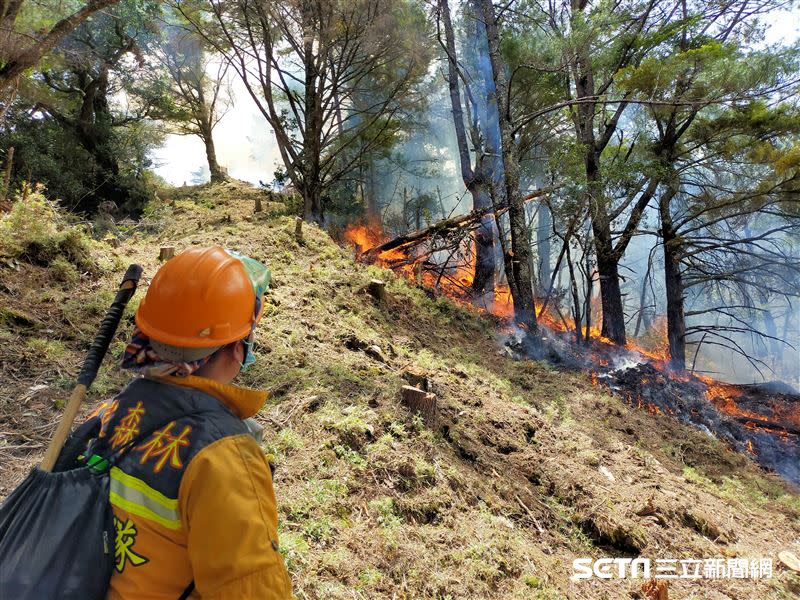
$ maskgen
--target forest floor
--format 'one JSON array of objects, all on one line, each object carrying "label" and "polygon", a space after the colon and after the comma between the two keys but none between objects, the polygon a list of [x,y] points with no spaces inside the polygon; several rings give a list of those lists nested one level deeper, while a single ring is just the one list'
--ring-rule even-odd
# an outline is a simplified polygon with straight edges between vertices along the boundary
[{"label": "forest floor", "polygon": [[[254,196],[264,193],[234,182],[215,187],[180,188],[163,193],[139,223],[110,224],[104,241],[86,241],[63,221],[41,231],[23,219],[42,220],[41,209],[16,208],[18,222],[1,229],[0,291],[0,498],[6,495],[41,457],[89,344],[128,262],[144,265],[143,289],[158,267],[159,247],[221,244],[269,263],[274,278],[257,338],[258,363],[241,378],[243,384],[271,389],[271,398],[258,417],[265,427],[265,449],[277,457],[276,485],[283,551],[298,598],[575,599],[645,598],[642,579],[572,581],[572,560],[578,557],[647,557],[653,559],[772,558],[775,572],[770,579],[670,580],[669,598],[700,600],[798,598],[800,575],[781,567],[775,556],[782,550],[800,552],[800,497],[784,483],[714,439],[671,418],[635,410],[592,384],[587,374],[560,371],[543,362],[511,360],[497,343],[498,321],[431,295],[383,269],[355,264],[351,250],[339,246],[322,230],[306,224],[302,244],[294,239],[294,220],[285,204],[265,201],[263,213],[253,214]],[[131,326],[129,317],[124,322],[87,402],[87,410],[119,389],[131,376],[117,367]],[[425,377],[438,398],[437,422],[427,423],[399,403],[400,386]],[[381,306],[362,290],[373,277],[387,280],[388,301]],[[26,235],[57,239],[24,248],[19,240]],[[127,312],[131,315],[144,288]]]}]

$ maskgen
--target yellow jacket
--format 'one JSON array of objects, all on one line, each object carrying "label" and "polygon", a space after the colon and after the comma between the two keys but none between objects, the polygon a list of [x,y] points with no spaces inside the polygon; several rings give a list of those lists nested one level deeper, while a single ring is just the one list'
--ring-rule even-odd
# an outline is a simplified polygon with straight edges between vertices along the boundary
[{"label": "yellow jacket", "polygon": [[290,581],[278,548],[277,513],[270,468],[259,444],[236,423],[257,413],[266,399],[266,393],[223,384],[191,375],[185,378],[169,377],[158,382],[135,380],[125,391],[96,414],[102,424],[99,443],[115,449],[147,429],[146,422],[157,423],[165,405],[208,409],[213,397],[226,408],[217,405],[219,412],[205,412],[186,418],[173,420],[150,436],[136,441],[124,459],[111,469],[111,496],[116,530],[115,567],[107,600],[173,600],[179,598],[191,581],[196,586],[190,597],[206,600],[280,600],[292,598]]}]

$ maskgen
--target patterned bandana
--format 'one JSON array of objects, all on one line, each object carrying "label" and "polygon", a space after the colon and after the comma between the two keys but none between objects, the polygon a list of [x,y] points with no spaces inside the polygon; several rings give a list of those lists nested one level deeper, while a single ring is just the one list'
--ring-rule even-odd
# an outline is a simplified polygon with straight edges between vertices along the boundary
[{"label": "patterned bandana", "polygon": [[[132,338],[124,352],[122,360],[122,368],[136,370],[147,376],[156,377],[175,375],[184,377],[192,374],[206,364],[214,353],[194,361],[188,362],[169,360],[161,357],[151,344],[151,339],[137,327],[134,328]],[[270,280],[270,272],[265,265],[247,256],[234,251],[225,250],[232,256],[242,262],[253,286],[255,295],[254,320],[251,336],[257,324],[263,302],[263,297],[267,292]],[[252,344],[250,336],[246,345],[246,356],[242,366],[246,367],[255,362],[255,357],[252,352]]]},{"label": "patterned bandana", "polygon": [[127,345],[123,355],[122,368],[136,370],[148,376],[156,377],[172,375],[185,376],[190,375],[207,363],[213,354],[191,362],[170,361],[162,358],[152,347],[150,338],[135,326],[131,340]]}]

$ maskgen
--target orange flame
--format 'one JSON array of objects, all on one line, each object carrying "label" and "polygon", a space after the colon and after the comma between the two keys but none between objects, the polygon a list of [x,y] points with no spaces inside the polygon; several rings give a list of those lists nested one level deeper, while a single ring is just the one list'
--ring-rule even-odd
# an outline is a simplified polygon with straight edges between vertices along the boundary
[{"label": "orange flame", "polygon": [[[416,283],[440,291],[461,305],[471,310],[490,313],[504,319],[511,319],[514,314],[513,299],[508,284],[496,283],[491,297],[483,307],[476,307],[469,291],[474,279],[476,254],[474,240],[470,240],[462,258],[457,264],[433,268],[422,259],[399,249],[380,252],[374,261],[389,268]],[[646,334],[637,340],[628,342],[625,347],[648,359],[658,368],[665,369],[670,357],[666,332],[666,317],[662,316],[656,319]],[[720,411],[730,415],[746,419],[769,420],[767,416],[742,409],[735,399],[743,393],[737,386],[720,382],[704,376],[695,376],[707,385],[705,396]],[[355,248],[358,257],[386,240],[378,228],[353,224],[346,229],[344,236]],[[543,311],[543,301],[536,301],[535,306],[539,322],[551,330],[563,333],[575,331],[574,324],[566,320],[552,304]],[[600,343],[614,346],[614,342],[603,336],[600,328],[596,325],[581,331],[581,336],[591,338]],[[782,421],[797,424],[800,428],[800,407],[793,409],[784,409],[785,415],[776,409],[776,414]],[[636,405],[655,415],[662,414],[662,409],[640,397],[636,401]],[[592,317],[595,323],[599,323],[601,313],[597,298],[592,298]],[[696,377],[687,373],[670,373],[669,377],[677,380],[689,381]],[[595,359],[599,365],[608,365],[608,360],[601,355]],[[591,372],[592,383],[597,385],[599,381],[597,372]],[[754,422],[745,422],[746,426],[756,429],[763,429]],[[748,449],[753,452],[752,443],[748,441]],[[666,408],[666,412],[674,415],[674,410]]]}]

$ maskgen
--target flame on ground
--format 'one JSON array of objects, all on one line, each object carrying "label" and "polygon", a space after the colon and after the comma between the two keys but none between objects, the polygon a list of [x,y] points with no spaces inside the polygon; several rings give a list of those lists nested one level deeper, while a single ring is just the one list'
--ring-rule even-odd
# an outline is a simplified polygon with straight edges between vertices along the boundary
[{"label": "flame on ground", "polygon": [[[506,319],[514,318],[514,306],[509,286],[505,283],[496,283],[492,293],[476,299],[470,290],[474,280],[476,254],[474,240],[471,240],[462,253],[461,259],[453,264],[437,265],[428,261],[426,257],[417,258],[412,254],[396,249],[381,252],[375,259],[376,263],[391,269],[417,284],[438,291],[465,307]],[[666,376],[681,381],[689,381],[694,377],[707,385],[705,396],[720,412],[743,420],[745,426],[755,430],[765,429],[753,421],[770,421],[768,416],[743,409],[736,400],[742,393],[737,386],[717,381],[709,377],[673,372],[668,369],[669,357],[666,330],[666,316],[659,316],[642,337],[626,344],[626,348],[647,359]],[[377,229],[355,224],[346,229],[344,236],[355,248],[357,257],[386,240]],[[575,333],[574,324],[551,303],[543,310],[543,298],[535,302],[538,321],[550,330],[561,333]],[[607,346],[616,347],[612,340],[602,335],[601,329],[596,325],[581,331],[581,337]],[[647,410],[652,415],[664,414],[659,407],[640,398],[628,398],[631,405]],[[775,414],[786,422],[800,425],[800,406],[790,414]],[[600,308],[596,299],[592,298],[592,318],[596,324],[600,321]],[[596,352],[593,360],[599,365],[607,367],[609,360]],[[591,380],[596,385],[600,385],[597,371],[591,371]],[[752,442],[747,440],[747,451],[756,455]],[[674,415],[674,410],[665,407],[667,414]],[[586,352],[593,352],[590,346]]]}]

